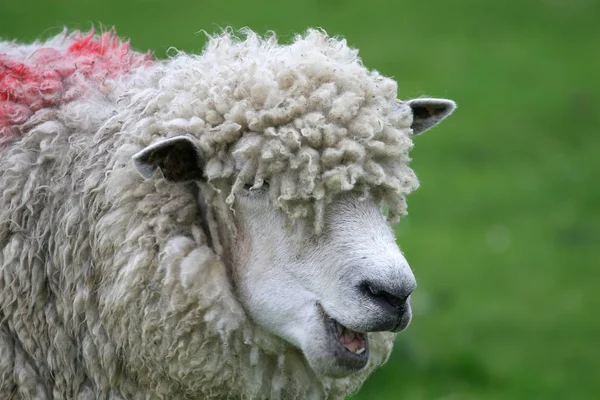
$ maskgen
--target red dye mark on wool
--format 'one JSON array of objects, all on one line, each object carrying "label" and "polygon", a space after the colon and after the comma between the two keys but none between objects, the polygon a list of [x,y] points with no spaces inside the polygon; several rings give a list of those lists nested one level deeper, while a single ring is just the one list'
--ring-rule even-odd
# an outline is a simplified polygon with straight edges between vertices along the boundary
[{"label": "red dye mark on wool", "polygon": [[137,53],[131,50],[128,42],[122,41],[111,31],[98,36],[92,32],[86,35],[75,32],[67,39],[69,46],[61,48],[40,47],[24,61],[13,60],[5,53],[0,53],[0,138],[15,135],[19,132],[18,125],[25,123],[31,115],[42,108],[55,107],[81,97],[92,87],[102,89],[102,85],[106,79],[114,78],[131,70],[151,63],[154,57],[150,54]]}]

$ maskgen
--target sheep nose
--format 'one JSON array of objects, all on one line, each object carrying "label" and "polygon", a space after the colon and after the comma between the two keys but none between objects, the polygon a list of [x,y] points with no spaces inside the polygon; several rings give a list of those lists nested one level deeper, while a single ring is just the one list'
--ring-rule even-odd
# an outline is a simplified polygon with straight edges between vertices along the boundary
[{"label": "sheep nose", "polygon": [[386,285],[380,283],[364,281],[360,285],[360,289],[365,296],[389,312],[402,314],[405,310],[408,298],[414,289],[414,285],[402,285],[398,286]]}]

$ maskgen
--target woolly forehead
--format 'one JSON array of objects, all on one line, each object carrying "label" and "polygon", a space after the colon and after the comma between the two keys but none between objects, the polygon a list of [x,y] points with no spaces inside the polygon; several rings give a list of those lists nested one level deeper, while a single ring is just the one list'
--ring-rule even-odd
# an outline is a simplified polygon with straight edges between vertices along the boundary
[{"label": "woolly forehead", "polygon": [[356,189],[365,195],[369,194],[388,204],[392,220],[405,213],[404,195],[416,188],[417,180],[408,165],[408,152],[412,146],[410,126],[412,119],[410,108],[396,101],[397,83],[363,67],[356,50],[347,47],[345,41],[330,38],[321,32],[312,30],[289,45],[278,45],[274,36],[263,39],[250,32],[245,40],[238,40],[228,33],[211,39],[205,51],[199,56],[178,55],[166,64],[159,85],[166,107],[158,107],[157,119],[169,136],[184,133],[195,136],[205,163],[204,174],[208,180],[226,180],[232,187],[227,201],[231,203],[245,184],[261,185],[268,179],[272,201],[291,218],[317,217],[317,229],[325,205],[340,193]]}]

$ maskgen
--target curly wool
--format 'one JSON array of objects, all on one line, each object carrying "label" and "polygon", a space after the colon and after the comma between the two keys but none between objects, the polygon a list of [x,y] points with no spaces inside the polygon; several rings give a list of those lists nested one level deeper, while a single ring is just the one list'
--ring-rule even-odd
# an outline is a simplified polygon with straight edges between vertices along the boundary
[{"label": "curly wool", "polygon": [[[324,206],[340,192],[354,191],[377,198],[389,207],[391,220],[406,212],[404,196],[417,186],[416,177],[408,166],[412,116],[409,107],[396,101],[396,82],[364,68],[354,49],[320,31],[311,30],[288,45],[279,45],[274,35],[262,38],[247,30],[243,40],[228,32],[211,38],[202,55],[177,54],[168,60],[139,64],[99,80],[87,79],[85,95],[33,109],[29,118],[10,122],[11,137],[0,149],[0,293],[0,397],[9,397],[13,391],[21,398],[293,398],[341,398],[359,387],[371,371],[387,360],[395,334],[371,333],[369,366],[353,376],[337,379],[314,375],[298,350],[258,327],[247,317],[232,290],[218,233],[233,226],[231,209],[237,193],[248,183],[257,188],[268,182],[272,202],[294,220],[301,218],[314,221],[317,232],[321,229]],[[193,184],[172,185],[159,178],[143,181],[132,166],[130,157],[151,143],[184,133],[196,141],[205,162],[201,201],[211,206],[206,215],[198,208],[198,187]],[[32,47],[68,48],[73,39],[66,35]],[[7,54],[26,54],[31,47],[18,48],[10,43]]]},{"label": "curly wool", "polygon": [[[408,152],[412,148],[411,131],[412,114],[410,108],[397,102],[397,83],[363,67],[356,50],[347,46],[345,41],[331,38],[321,31],[311,30],[304,36],[298,36],[290,46],[279,45],[274,35],[263,39],[249,31],[245,41],[239,41],[229,33],[211,38],[204,53],[196,57],[184,55],[176,57],[157,74],[165,74],[154,90],[144,93],[145,114],[155,114],[156,128],[163,132],[188,134],[197,137],[206,162],[205,175],[208,180],[226,179],[233,184],[226,202],[232,205],[236,193],[249,183],[257,188],[268,182],[273,203],[282,208],[291,219],[314,218],[317,232],[321,229],[324,206],[339,193],[354,190],[381,200],[389,207],[389,219],[394,222],[406,212],[405,196],[417,187],[416,177],[408,165]],[[191,87],[182,82],[195,82]],[[214,68],[224,64],[228,68]],[[168,102],[172,108],[163,107]]]},{"label": "curly wool", "polygon": [[118,39],[113,32],[107,32],[96,38],[93,32],[84,36],[78,31],[69,34],[65,31],[50,42],[45,44],[38,43],[28,46],[20,46],[14,43],[3,44],[0,48],[0,139],[17,133],[16,126],[24,123],[35,112],[43,108],[54,107],[74,100],[86,94],[91,83],[97,88],[108,92],[112,88],[105,86],[107,78],[114,78],[133,69],[151,63],[150,54],[140,54],[130,51],[129,44]]}]

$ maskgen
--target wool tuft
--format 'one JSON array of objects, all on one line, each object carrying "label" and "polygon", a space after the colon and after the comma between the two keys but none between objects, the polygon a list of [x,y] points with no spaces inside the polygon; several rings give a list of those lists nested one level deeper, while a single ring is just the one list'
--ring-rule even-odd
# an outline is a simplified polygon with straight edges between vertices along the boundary
[{"label": "wool tuft", "polygon": [[114,32],[106,32],[98,36],[92,32],[85,35],[79,32],[64,33],[52,41],[52,46],[36,43],[28,54],[18,54],[16,45],[8,45],[7,49],[0,48],[0,137],[17,134],[19,125],[24,124],[32,114],[45,107],[55,107],[83,96],[89,90],[94,89],[104,91],[111,89],[103,86],[106,79],[113,79],[134,69],[151,63],[152,59],[151,54],[141,54],[131,51],[129,43],[118,38]]},{"label": "wool tuft", "polygon": [[[322,227],[321,209],[342,192],[354,191],[371,196],[389,208],[389,218],[392,223],[406,213],[405,196],[418,186],[417,178],[408,166],[410,160],[412,111],[397,100],[397,85],[394,81],[364,67],[355,49],[350,48],[344,40],[330,37],[320,30],[309,30],[305,36],[297,36],[290,45],[278,44],[274,35],[262,38],[249,30],[242,40],[230,32],[211,37],[203,53],[197,56],[178,55],[154,71],[152,88],[144,81],[145,90],[143,98],[135,99],[144,102],[143,121],[151,120],[153,129],[169,135],[187,134],[196,138],[206,164],[205,177],[210,181],[226,181],[226,204],[233,204],[236,194],[248,184],[258,189],[267,183],[272,202],[292,220],[311,218],[318,233]],[[227,68],[214,68],[225,64]]]}]

